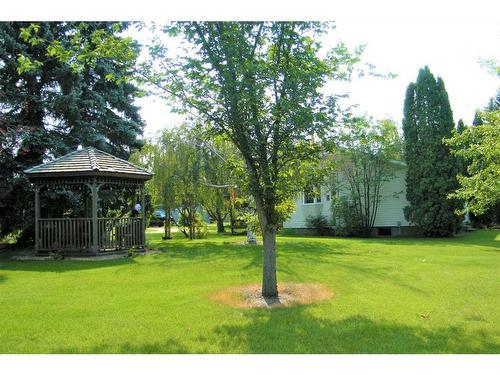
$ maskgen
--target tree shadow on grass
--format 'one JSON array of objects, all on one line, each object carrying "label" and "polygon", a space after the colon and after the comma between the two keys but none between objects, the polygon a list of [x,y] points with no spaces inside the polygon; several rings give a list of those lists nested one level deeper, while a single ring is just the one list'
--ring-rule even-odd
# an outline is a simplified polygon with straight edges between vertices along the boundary
[{"label": "tree shadow on grass", "polygon": [[75,271],[105,268],[137,263],[133,258],[121,258],[123,259],[105,260],[56,260],[12,260],[0,262],[0,270],[11,271],[22,271],[45,272],[50,272],[61,273],[69,271]]},{"label": "tree shadow on grass", "polygon": [[171,339],[167,339],[161,342],[156,342],[144,344],[132,343],[127,342],[120,345],[119,346],[103,344],[93,346],[88,348],[66,347],[60,348],[50,352],[53,354],[81,354],[85,353],[90,354],[161,354],[185,354],[189,353],[188,348],[181,344],[177,340]]},{"label": "tree shadow on grass", "polygon": [[[184,242],[177,242],[156,247],[157,249],[162,250],[168,257],[203,261],[216,258],[237,257],[248,256],[261,258],[263,249],[262,245],[247,245],[242,243],[230,242],[203,241],[203,242],[188,241]],[[277,252],[278,256],[281,254],[300,253],[302,257],[309,260],[320,261],[317,257],[320,255],[356,255],[356,251],[344,251],[347,247],[341,244],[329,244],[309,239],[307,243],[300,243],[289,241],[280,241],[277,245]]]},{"label": "tree shadow on grass", "polygon": [[[353,277],[362,280],[369,278],[374,280],[388,282],[421,294],[425,292],[406,282],[401,278],[391,274],[394,265],[380,265],[370,261],[365,257],[376,256],[382,256],[386,251],[354,247],[348,243],[336,242],[331,243],[317,240],[311,238],[307,241],[296,242],[283,239],[278,243],[277,252],[277,267],[280,273],[288,278],[300,280],[304,276],[303,271],[297,271],[297,265],[307,263],[314,269],[314,267],[342,267],[349,271]],[[237,259],[245,259],[246,264],[241,268],[245,271],[262,269],[263,253],[263,245],[241,245],[216,242],[189,242],[187,243],[175,244],[165,253],[163,259],[159,261],[169,265],[173,259],[184,259],[190,262],[201,262]],[[356,262],[351,262],[352,257],[364,257]]]},{"label": "tree shadow on grass", "polygon": [[307,307],[302,306],[291,308],[277,308],[269,310],[253,310],[246,313],[252,322],[245,325],[224,324],[217,327],[214,332],[217,338],[216,343],[222,352],[267,353],[498,353],[500,349],[498,338],[491,333],[483,330],[467,331],[458,326],[438,327],[440,328],[410,326],[387,321],[376,321],[360,315],[340,320],[332,320],[315,317],[308,312]]},{"label": "tree shadow on grass", "polygon": [[403,249],[408,248],[411,250],[411,246],[427,246],[436,248],[465,247],[492,247],[500,251],[500,230],[475,230],[477,231],[466,233],[461,233],[455,236],[449,237],[434,238],[432,237],[396,237],[382,238],[378,237],[362,239],[356,239],[362,243],[370,243],[382,246],[399,246]]},{"label": "tree shadow on grass", "polygon": [[363,246],[372,245],[378,248],[386,246],[391,247],[396,246],[402,249],[411,249],[412,246],[426,246],[438,248],[461,247],[477,246],[484,247],[492,247],[500,251],[500,230],[491,229],[485,230],[484,229],[466,233],[461,233],[455,236],[438,238],[432,237],[375,237],[364,238],[354,237],[321,237],[315,236],[293,235],[279,236],[283,239],[292,238],[296,240],[307,241],[311,240],[324,239],[335,241],[335,245],[341,245],[343,242],[350,243],[351,248],[355,242]]}]

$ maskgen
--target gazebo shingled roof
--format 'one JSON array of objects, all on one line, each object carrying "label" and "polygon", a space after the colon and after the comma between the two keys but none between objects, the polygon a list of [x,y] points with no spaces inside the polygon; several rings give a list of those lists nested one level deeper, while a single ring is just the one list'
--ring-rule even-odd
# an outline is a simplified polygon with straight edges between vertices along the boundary
[{"label": "gazebo shingled roof", "polygon": [[81,176],[93,176],[124,177],[138,179],[150,179],[153,175],[146,170],[138,167],[129,162],[107,153],[92,147],[86,147],[50,161],[28,169],[24,171],[30,178],[35,177],[58,177]]}]

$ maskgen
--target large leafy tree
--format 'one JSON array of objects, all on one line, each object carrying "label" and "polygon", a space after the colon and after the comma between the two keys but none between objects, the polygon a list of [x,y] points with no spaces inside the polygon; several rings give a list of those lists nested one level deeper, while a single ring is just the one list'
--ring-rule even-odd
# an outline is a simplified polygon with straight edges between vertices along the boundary
[{"label": "large leafy tree", "polygon": [[[352,69],[352,65],[358,61],[358,55],[349,53],[343,44],[322,57],[316,37],[328,29],[327,25],[309,22],[191,22],[178,24],[167,28],[168,32],[182,36],[187,43],[186,53],[175,59],[161,61],[166,68],[161,75],[154,75],[156,85],[167,92],[186,110],[194,110],[204,118],[207,130],[215,134],[225,134],[239,150],[244,160],[248,177],[248,188],[254,199],[263,235],[264,249],[262,292],[264,296],[277,296],[276,261],[276,232],[280,217],[276,208],[299,191],[303,183],[297,178],[302,161],[317,158],[320,147],[315,141],[332,127],[331,115],[333,101],[328,101],[321,89],[328,79],[347,79]],[[155,48],[153,52],[163,53],[163,48]]]},{"label": "large leafy tree", "polygon": [[[454,136],[444,142],[452,148],[452,152],[462,161],[463,166],[458,177],[460,187],[454,192],[450,194],[450,198],[459,198],[465,200],[468,208],[478,221],[488,224],[499,221],[500,215],[500,134],[500,90],[497,90],[496,95],[489,100],[488,104],[482,112],[476,111],[472,128],[468,127],[458,128]],[[500,77],[500,68],[496,60],[486,61],[486,66],[493,76]]]},{"label": "large leafy tree", "polygon": [[[165,31],[172,35],[181,36],[187,44],[178,57],[171,59],[165,57],[166,48],[158,43],[149,50],[159,60],[135,72],[141,79],[154,85],[162,95],[166,93],[178,103],[181,110],[194,111],[203,118],[206,129],[212,134],[225,134],[239,150],[246,165],[249,191],[254,197],[264,239],[264,252],[262,294],[266,296],[277,296],[276,265],[276,230],[280,217],[276,207],[287,201],[299,191],[303,183],[297,176],[302,174],[299,166],[305,161],[317,158],[320,148],[316,140],[330,130],[336,113],[336,96],[324,97],[321,88],[330,79],[348,79],[359,59],[360,49],[351,54],[342,43],[323,56],[320,52],[321,46],[316,37],[331,29],[327,24],[308,22],[184,22],[166,27]],[[92,54],[78,52],[76,45],[72,52],[57,47],[55,55],[63,61],[71,60],[71,55],[90,61],[110,49]]]},{"label": "large leafy tree", "polygon": [[[381,189],[384,183],[394,177],[394,171],[401,159],[402,147],[402,142],[395,123],[387,119],[379,121],[375,123],[364,117],[356,117],[349,120],[350,126],[341,136],[335,162],[336,166],[334,175],[339,176],[344,183],[333,187],[337,191],[341,190],[345,192],[348,199],[335,199],[332,204],[336,207],[347,204],[351,206],[349,210],[345,209],[333,209],[334,221],[342,226],[348,223],[356,223],[355,228],[345,228],[366,236],[370,236],[378,213],[379,202],[383,197]],[[339,213],[344,213],[350,216],[349,218],[343,216]]]},{"label": "large leafy tree", "polygon": [[0,190],[0,231],[4,234],[18,228],[24,228],[31,223],[31,202],[29,185],[22,171],[48,158],[60,156],[75,149],[77,145],[92,146],[126,158],[132,150],[141,146],[138,136],[142,133],[143,124],[133,100],[139,93],[137,87],[127,82],[110,78],[119,76],[137,59],[138,49],[131,40],[126,40],[127,50],[120,63],[103,55],[90,61],[82,58],[74,61],[65,61],[57,57],[57,52],[77,44],[87,46],[87,54],[91,54],[95,46],[105,47],[104,40],[114,40],[118,42],[123,39],[117,34],[128,25],[102,22],[92,23],[57,22],[36,23],[0,22],[0,179],[3,184]]},{"label": "large leafy tree", "polygon": [[455,133],[453,137],[445,142],[453,148],[453,153],[465,160],[467,164],[466,171],[462,171],[458,178],[460,186],[455,192],[450,193],[450,197],[462,199],[468,203],[468,209],[473,213],[477,215],[484,214],[488,209],[493,207],[500,202],[500,110],[482,113],[482,124],[479,126],[469,127],[460,132]]},{"label": "large leafy tree", "polygon": [[408,220],[420,226],[425,234],[431,236],[447,236],[453,234],[459,227],[461,218],[454,212],[464,204],[459,199],[447,199],[448,195],[459,186],[456,178],[458,167],[455,157],[451,154],[448,146],[441,141],[450,136],[454,128],[453,117],[447,93],[442,79],[434,77],[427,66],[420,70],[416,83],[411,83],[408,87],[404,104],[404,114],[403,123],[405,156],[408,167],[406,182],[406,197],[410,204],[405,210],[405,214]]}]

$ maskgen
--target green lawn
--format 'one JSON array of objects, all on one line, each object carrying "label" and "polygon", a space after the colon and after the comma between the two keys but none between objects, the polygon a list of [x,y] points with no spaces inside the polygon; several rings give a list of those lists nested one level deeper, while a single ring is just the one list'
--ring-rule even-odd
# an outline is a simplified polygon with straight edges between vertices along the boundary
[{"label": "green lawn", "polygon": [[129,259],[94,262],[70,261],[0,261],[0,353],[377,353],[500,353],[500,231],[478,231],[451,239],[348,239],[288,236],[278,237],[278,281],[322,282],[334,292],[335,298],[312,305],[266,310],[233,308],[211,301],[208,297],[212,292],[231,285],[260,282],[262,247],[239,245],[245,237],[211,234],[207,240],[189,241],[179,237],[170,241],[161,241],[161,232],[149,232],[149,243],[163,252]]}]

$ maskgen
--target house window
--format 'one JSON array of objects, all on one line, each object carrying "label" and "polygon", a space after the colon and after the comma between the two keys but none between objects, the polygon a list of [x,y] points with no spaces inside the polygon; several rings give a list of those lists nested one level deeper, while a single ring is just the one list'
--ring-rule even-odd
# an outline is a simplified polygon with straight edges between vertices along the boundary
[{"label": "house window", "polygon": [[310,204],[315,203],[315,197],[309,192],[304,192],[304,204]]},{"label": "house window", "polygon": [[308,190],[304,191],[303,198],[303,202],[304,204],[308,204],[321,203],[321,194],[319,189],[315,189],[317,190]]}]

